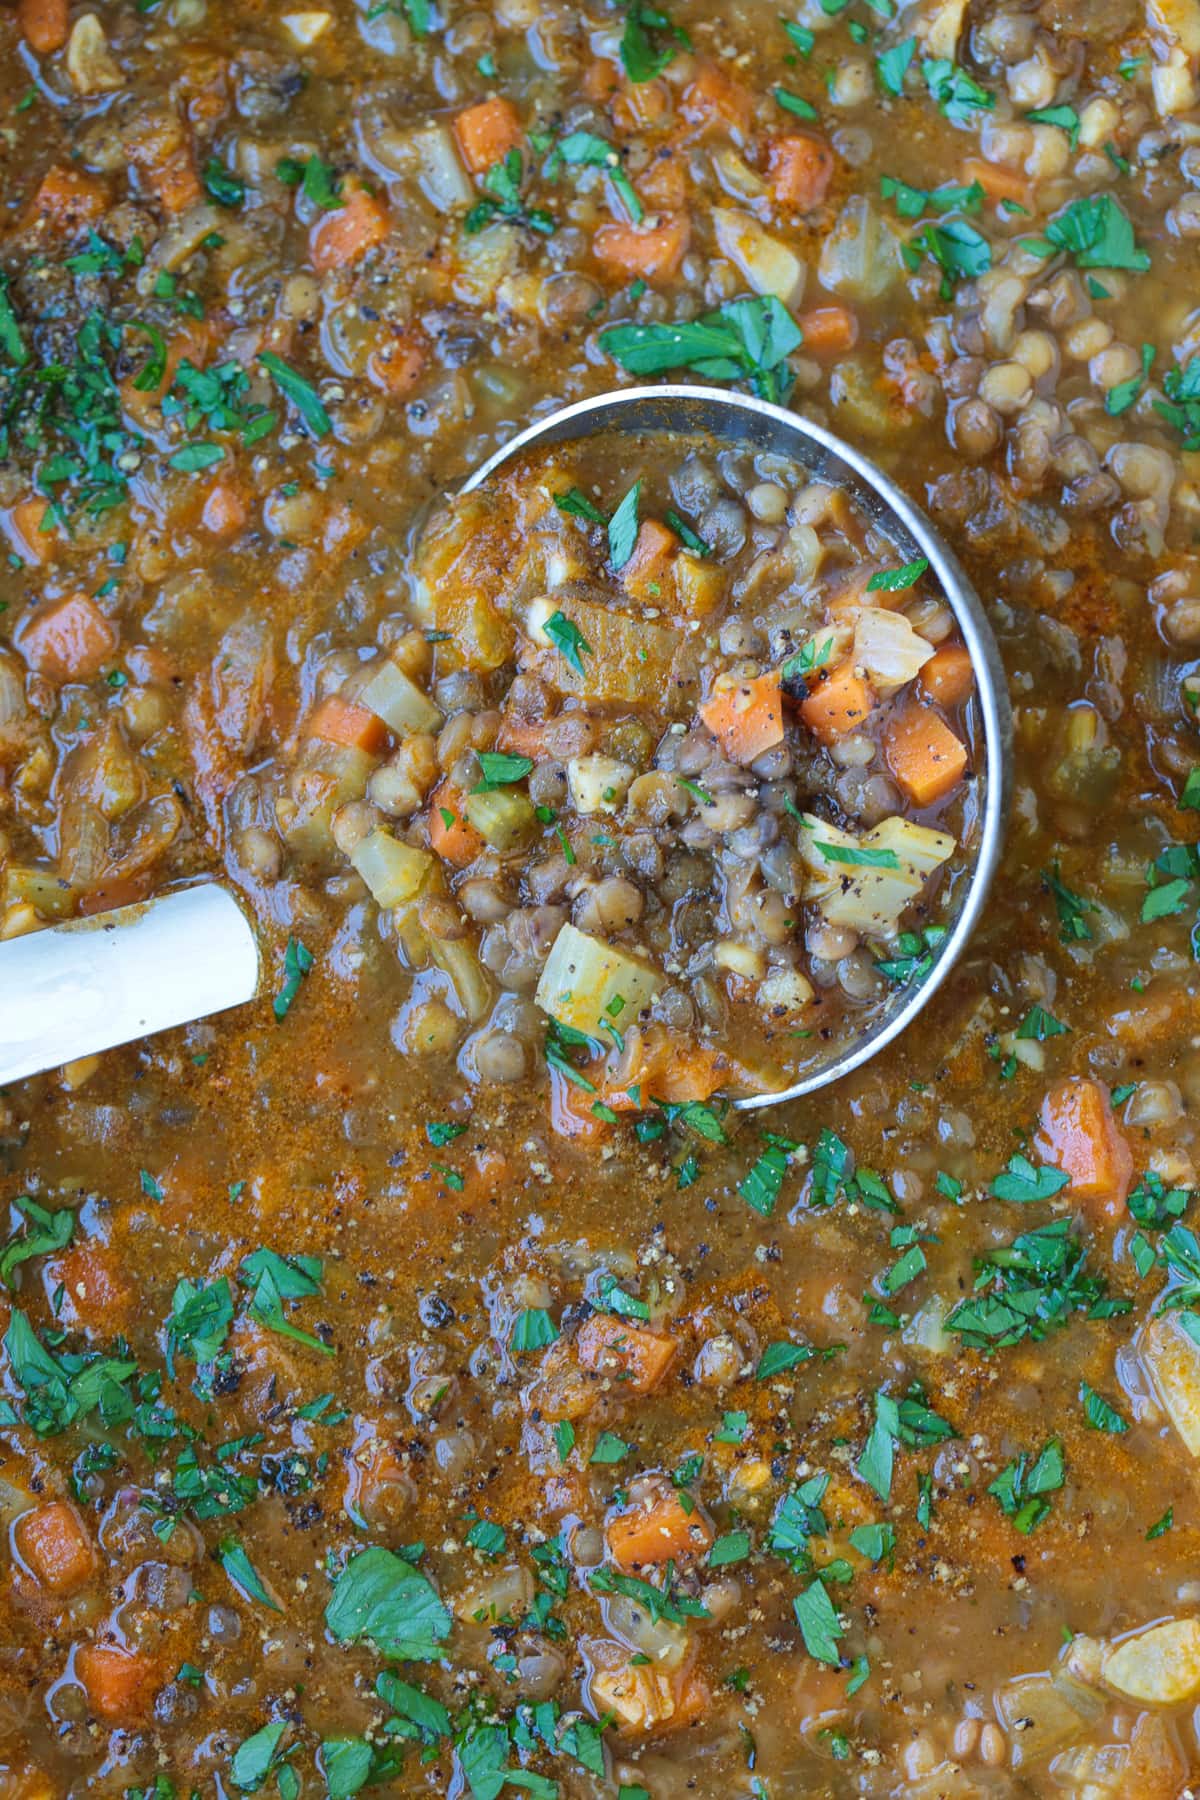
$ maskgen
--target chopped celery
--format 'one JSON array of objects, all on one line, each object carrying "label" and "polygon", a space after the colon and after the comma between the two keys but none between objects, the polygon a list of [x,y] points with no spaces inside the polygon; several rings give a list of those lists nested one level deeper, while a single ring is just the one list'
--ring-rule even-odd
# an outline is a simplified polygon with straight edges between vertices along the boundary
[{"label": "chopped celery", "polygon": [[507,788],[468,794],[464,803],[464,811],[469,822],[492,848],[502,853],[518,848],[529,840],[537,824],[535,809],[526,794]]}]

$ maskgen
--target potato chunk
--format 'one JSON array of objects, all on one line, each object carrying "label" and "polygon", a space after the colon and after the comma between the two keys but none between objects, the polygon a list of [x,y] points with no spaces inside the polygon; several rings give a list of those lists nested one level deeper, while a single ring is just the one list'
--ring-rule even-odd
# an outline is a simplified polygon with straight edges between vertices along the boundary
[{"label": "potato chunk", "polygon": [[1156,1705],[1176,1705],[1200,1695],[1200,1621],[1189,1617],[1159,1625],[1119,1644],[1108,1653],[1102,1665],[1102,1678],[1111,1689],[1133,1700]]},{"label": "potato chunk", "polygon": [[1185,1446],[1193,1456],[1200,1456],[1200,1346],[1185,1331],[1177,1318],[1169,1313],[1153,1319],[1144,1330],[1140,1345],[1140,1356],[1162,1403]]},{"label": "potato chunk", "polygon": [[535,997],[539,1006],[562,1024],[595,1038],[607,1026],[625,1031],[663,987],[663,977],[639,959],[569,925],[564,925],[556,938],[538,984]]}]

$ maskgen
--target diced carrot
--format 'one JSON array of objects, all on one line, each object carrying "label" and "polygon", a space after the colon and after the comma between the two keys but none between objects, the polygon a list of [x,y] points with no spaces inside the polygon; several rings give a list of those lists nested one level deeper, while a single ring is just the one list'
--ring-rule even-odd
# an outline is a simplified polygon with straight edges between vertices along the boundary
[{"label": "diced carrot", "polygon": [[961,705],[974,689],[975,677],[970,654],[963,644],[948,644],[941,647],[923,666],[919,675],[919,684],[932,699],[942,706],[948,708]]},{"label": "diced carrot", "polygon": [[47,604],[35,613],[21,635],[20,646],[29,668],[61,683],[90,679],[112,658],[119,640],[116,628],[103,614],[87,594],[77,593],[61,600]]},{"label": "diced carrot", "polygon": [[[81,1243],[57,1257],[47,1267],[46,1276],[49,1292],[62,1288],[62,1310],[64,1322],[85,1328],[90,1333],[110,1339],[128,1328],[135,1301],[134,1291],[126,1278],[122,1261],[115,1251],[100,1243]],[[108,905],[90,907],[91,895],[80,906],[80,912],[104,910],[127,902],[125,898],[117,895],[110,884],[106,891],[95,890]],[[129,900],[144,897],[144,891],[127,895]]]},{"label": "diced carrot", "polygon": [[718,63],[704,63],[684,93],[681,110],[685,119],[691,123],[703,125],[720,124],[743,136],[749,132],[754,117],[754,97],[750,89],[727,73]]},{"label": "diced carrot", "polygon": [[23,222],[27,225],[45,223],[54,230],[69,234],[96,223],[108,210],[108,192],[99,180],[72,166],[54,165],[44,175],[26,210]]},{"label": "diced carrot", "polygon": [[[592,1066],[588,1078],[598,1082],[598,1097],[614,1111],[642,1110],[648,1097],[671,1105],[707,1100],[716,1090],[739,1079],[739,1069],[727,1052],[681,1043],[675,1035],[662,1026],[650,1025],[637,1028],[638,1053],[632,1058],[619,1087],[602,1062]],[[634,1041],[627,1036],[627,1045]]]},{"label": "diced carrot", "polygon": [[780,672],[772,670],[757,677],[717,691],[700,708],[700,717],[707,728],[719,741],[727,758],[747,765],[784,740]]},{"label": "diced carrot", "polygon": [[685,208],[688,196],[688,178],[686,166],[680,155],[672,153],[664,147],[653,158],[646,168],[638,177],[637,186],[640,197],[655,211],[676,212]]},{"label": "diced carrot", "polygon": [[509,151],[521,143],[523,134],[519,116],[511,100],[498,96],[476,103],[456,116],[455,131],[460,151],[469,170],[478,176],[503,161]]},{"label": "diced carrot", "polygon": [[159,1665],[150,1657],[111,1645],[85,1645],[77,1651],[75,1668],[87,1693],[92,1710],[101,1719],[112,1723],[135,1724],[149,1713],[156,1688],[162,1683]]},{"label": "diced carrot", "polygon": [[988,198],[998,203],[1006,200],[1030,210],[1033,198],[1032,183],[1024,174],[989,162],[981,158],[967,158],[963,166],[963,181],[966,186],[977,182],[984,190]]},{"label": "diced carrot", "polygon": [[593,1372],[611,1372],[622,1377],[621,1391],[635,1394],[649,1393],[660,1385],[678,1352],[676,1339],[662,1336],[608,1315],[593,1314],[581,1327],[576,1340],[576,1354],[580,1366]]},{"label": "diced carrot", "polygon": [[16,1545],[23,1560],[40,1585],[53,1594],[67,1596],[82,1588],[95,1572],[96,1560],[92,1543],[86,1527],[75,1506],[57,1500],[21,1517],[15,1528]]},{"label": "diced carrot", "polygon": [[1070,1176],[1071,1193],[1077,1200],[1096,1202],[1100,1213],[1113,1222],[1120,1217],[1132,1181],[1134,1156],[1112,1113],[1108,1089],[1094,1078],[1068,1078],[1053,1085],[1045,1096],[1040,1113],[1041,1129],[1035,1142],[1040,1155]]},{"label": "diced carrot", "polygon": [[342,203],[336,210],[326,213],[314,227],[310,235],[310,258],[317,273],[352,265],[387,239],[390,227],[389,215],[382,202],[359,181],[348,177],[343,188]]},{"label": "diced carrot", "polygon": [[67,40],[69,27],[69,15],[68,0],[18,0],[17,15],[22,34],[32,50],[39,55],[51,54],[64,46]]},{"label": "diced carrot", "polygon": [[825,200],[834,170],[834,157],[830,146],[822,139],[806,134],[794,134],[771,140],[768,150],[768,173],[777,204],[792,210],[809,213]]},{"label": "diced carrot", "polygon": [[919,806],[929,806],[952,791],[961,779],[967,764],[967,748],[935,710],[925,706],[912,706],[890,718],[885,735],[886,751],[891,772],[912,801]]},{"label": "diced carrot", "polygon": [[621,84],[620,72],[614,63],[606,59],[594,59],[584,70],[581,86],[584,97],[595,103],[603,104],[616,93]]},{"label": "diced carrot", "polygon": [[875,696],[868,683],[856,673],[852,663],[847,661],[835,669],[810,692],[799,708],[801,719],[820,743],[829,746],[860,727],[876,704]]},{"label": "diced carrot", "polygon": [[212,329],[210,322],[187,319],[168,341],[161,374],[155,385],[139,388],[136,383],[144,378],[148,359],[137,372],[121,384],[122,405],[139,426],[146,427],[157,412],[162,398],[174,384],[182,364],[186,361],[196,368],[202,367],[207,361],[211,347]]},{"label": "diced carrot", "polygon": [[410,328],[398,330],[379,350],[373,351],[368,361],[367,372],[373,383],[394,397],[402,398],[408,395],[418,383],[427,363],[427,352],[424,338],[419,331]]},{"label": "diced carrot", "polygon": [[190,143],[184,143],[174,150],[151,173],[149,178],[160,202],[167,212],[174,215],[184,212],[202,198],[203,191],[196,165],[194,152]]},{"label": "diced carrot", "polygon": [[855,315],[843,306],[831,305],[814,309],[800,316],[797,322],[802,330],[804,350],[816,356],[835,355],[853,348],[858,338],[858,323]]},{"label": "diced carrot", "polygon": [[54,543],[54,533],[42,529],[49,511],[49,502],[40,498],[31,498],[14,505],[4,516],[5,532],[16,553],[26,563],[42,564],[50,560]]},{"label": "diced carrot", "polygon": [[501,722],[497,738],[497,748],[509,754],[529,756],[535,761],[551,759],[556,754],[555,731],[562,728],[555,719],[530,720],[506,712],[501,714]]},{"label": "diced carrot", "polygon": [[690,224],[686,214],[660,215],[656,222],[637,227],[615,221],[602,224],[594,235],[593,246],[595,257],[611,275],[621,279],[668,280],[677,273],[690,241]]},{"label": "diced carrot", "polygon": [[672,1732],[683,1729],[710,1715],[712,1707],[712,1694],[708,1683],[698,1669],[694,1668],[674,1678],[675,1709],[665,1730]]},{"label": "diced carrot", "polygon": [[364,751],[369,755],[381,754],[388,742],[388,729],[380,718],[368,709],[331,694],[321,703],[308,720],[307,735],[327,742]]},{"label": "diced carrot", "polygon": [[641,523],[632,553],[621,571],[622,585],[631,596],[645,603],[659,599],[667,582],[671,561],[681,542],[676,534],[658,520],[648,519]]},{"label": "diced carrot", "polygon": [[204,197],[197,169],[194,142],[188,124],[173,109],[166,107],[149,107],[137,116],[133,127],[124,140],[130,162],[137,171],[143,185],[171,215],[178,215]]},{"label": "diced carrot", "polygon": [[228,482],[218,481],[211,489],[206,499],[202,515],[202,522],[205,528],[215,536],[223,538],[235,536],[244,526],[248,517],[248,509],[244,495],[238,487]]},{"label": "diced carrot", "polygon": [[642,1507],[614,1518],[607,1528],[608,1548],[614,1562],[624,1573],[637,1575],[643,1569],[704,1555],[712,1544],[714,1534],[711,1526],[695,1505],[687,1512],[678,1494],[673,1490],[658,1498],[648,1507]]},{"label": "diced carrot", "polygon": [[460,790],[443,780],[431,797],[428,825],[430,848],[444,861],[455,867],[465,867],[475,859],[485,847],[483,837],[467,820],[464,810],[464,798]]}]

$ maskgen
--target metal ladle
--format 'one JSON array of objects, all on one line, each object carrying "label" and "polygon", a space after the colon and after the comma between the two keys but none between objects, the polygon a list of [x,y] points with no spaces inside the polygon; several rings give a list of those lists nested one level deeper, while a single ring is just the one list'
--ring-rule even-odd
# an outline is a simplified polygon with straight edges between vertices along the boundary
[{"label": "metal ladle", "polygon": [[[482,464],[460,490],[469,493],[512,458],[533,449],[610,432],[700,437],[784,456],[801,464],[812,479],[845,489],[906,562],[924,556],[955,617],[973,665],[983,744],[978,840],[965,889],[931,969],[921,983],[900,988],[866,1034],[784,1090],[740,1097],[733,1103],[743,1110],[778,1104],[825,1086],[862,1065],[904,1031],[949,975],[980,917],[1001,853],[1011,785],[1012,723],[1003,668],[982,604],[960,564],[926,517],[877,466],[835,435],[797,414],[750,396],[703,387],[669,384],[620,390],[557,409],[518,434]],[[216,881],[175,889],[143,903],[53,927],[0,944],[0,1085],[247,1002],[256,996],[261,978],[256,938],[240,904]]]}]

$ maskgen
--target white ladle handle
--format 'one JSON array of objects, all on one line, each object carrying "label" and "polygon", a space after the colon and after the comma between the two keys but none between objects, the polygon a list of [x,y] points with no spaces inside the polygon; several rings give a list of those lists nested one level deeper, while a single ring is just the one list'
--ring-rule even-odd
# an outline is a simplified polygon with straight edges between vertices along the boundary
[{"label": "white ladle handle", "polygon": [[0,942],[0,1085],[249,1001],[257,991],[259,968],[257,941],[245,916],[227,888],[204,883],[145,902]]}]

